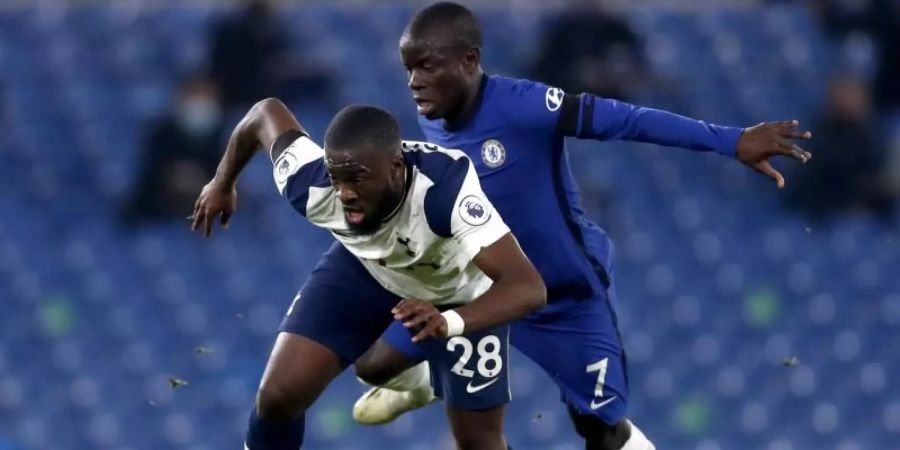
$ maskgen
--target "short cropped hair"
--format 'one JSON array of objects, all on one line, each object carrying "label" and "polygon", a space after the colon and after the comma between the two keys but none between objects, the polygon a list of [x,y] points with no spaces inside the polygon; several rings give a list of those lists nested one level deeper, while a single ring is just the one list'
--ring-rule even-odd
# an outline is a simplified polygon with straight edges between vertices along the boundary
[{"label": "short cropped hair", "polygon": [[325,134],[325,149],[353,150],[368,146],[392,152],[400,151],[400,131],[399,124],[390,113],[377,107],[365,105],[352,105],[344,108],[336,114],[329,125]]},{"label": "short cropped hair", "polygon": [[436,29],[442,29],[448,33],[444,36],[451,40],[450,44],[462,48],[482,47],[482,35],[479,23],[472,11],[460,4],[452,2],[440,2],[431,5],[421,10],[412,18],[407,26],[405,33],[412,37],[424,36]]}]

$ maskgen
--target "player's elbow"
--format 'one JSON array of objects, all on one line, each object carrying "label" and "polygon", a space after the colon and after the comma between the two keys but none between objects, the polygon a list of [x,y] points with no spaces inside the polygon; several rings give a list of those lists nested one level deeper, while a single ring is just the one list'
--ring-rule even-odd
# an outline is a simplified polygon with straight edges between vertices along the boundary
[{"label": "player's elbow", "polygon": [[279,98],[270,97],[259,101],[254,104],[250,111],[252,116],[259,118],[267,117],[282,111],[288,111],[287,107]]},{"label": "player's elbow", "polygon": [[258,134],[265,128],[264,124],[281,111],[287,111],[287,106],[277,98],[270,97],[256,102],[248,111],[238,127],[243,130],[254,135],[258,138],[263,138]]},{"label": "player's elbow", "polygon": [[523,293],[522,297],[525,301],[524,307],[527,313],[531,313],[540,309],[546,305],[547,301],[547,291],[543,280],[535,268],[532,265],[523,276],[522,285]]},{"label": "player's elbow", "polygon": [[243,122],[243,127],[250,134],[256,138],[262,148],[270,149],[278,137],[288,130],[299,130],[305,133],[305,131],[286,105],[279,99],[271,97],[259,101],[253,106]]},{"label": "player's elbow", "polygon": [[542,278],[537,274],[533,289],[534,293],[534,297],[532,305],[532,311],[538,310],[544,307],[547,303],[547,290]]},{"label": "player's elbow", "polygon": [[513,319],[517,319],[537,311],[546,305],[547,299],[546,287],[538,272],[530,263],[509,272],[499,280],[495,280],[495,287],[501,283],[510,300],[508,304]]}]

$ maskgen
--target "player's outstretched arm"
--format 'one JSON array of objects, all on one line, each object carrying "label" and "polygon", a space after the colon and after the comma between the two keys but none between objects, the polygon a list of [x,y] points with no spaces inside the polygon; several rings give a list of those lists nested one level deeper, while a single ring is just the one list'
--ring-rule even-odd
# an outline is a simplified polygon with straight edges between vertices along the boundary
[{"label": "player's outstretched arm", "polygon": [[720,126],[661,110],[637,106],[588,94],[577,96],[566,95],[562,104],[559,127],[564,134],[581,138],[591,138],[603,140],[627,140],[702,151],[710,151],[734,158],[774,180],[780,189],[785,184],[784,177],[770,165],[769,159],[776,156],[786,156],[805,164],[813,155],[799,146],[793,141],[811,139],[811,132],[797,130],[798,121],[766,122],[747,128]]},{"label": "player's outstretched arm", "polygon": [[809,139],[813,136],[810,131],[797,131],[798,121],[794,121],[772,122],[762,123],[746,129],[739,139],[736,148],[736,159],[757,171],[773,179],[779,188],[783,188],[785,184],[784,176],[770,165],[769,158],[776,156],[787,156],[805,164],[813,155],[791,141],[799,139]]},{"label": "player's outstretched arm", "polygon": [[419,333],[413,337],[413,341],[417,342],[430,336],[442,337],[453,336],[492,327],[518,319],[546,305],[546,289],[543,281],[536,269],[524,254],[511,233],[507,233],[494,243],[484,248],[474,257],[473,261],[493,282],[492,286],[483,294],[470,303],[440,314],[433,304],[419,300],[407,299],[400,302],[393,310],[395,319],[403,321],[406,328],[421,327]]},{"label": "player's outstretched arm", "polygon": [[225,227],[236,208],[237,197],[236,190],[237,178],[259,148],[267,148],[273,161],[283,149],[273,145],[278,138],[288,131],[297,130],[305,134],[305,130],[282,102],[270,97],[255,104],[233,130],[215,176],[202,190],[197,200],[191,217],[193,230],[200,230],[208,238],[212,233],[213,222],[221,216],[221,225]]}]

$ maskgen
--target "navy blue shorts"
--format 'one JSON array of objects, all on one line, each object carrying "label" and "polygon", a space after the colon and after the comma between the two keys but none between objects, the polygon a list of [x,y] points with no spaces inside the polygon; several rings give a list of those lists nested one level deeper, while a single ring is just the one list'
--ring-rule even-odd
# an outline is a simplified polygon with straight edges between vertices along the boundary
[{"label": "navy blue shorts", "polygon": [[[384,288],[374,279],[357,259],[339,243],[335,243],[324,255],[294,300],[281,324],[279,331],[304,336],[322,344],[337,354],[344,368],[354,363],[385,331],[393,321],[392,309],[401,299]],[[504,325],[454,338],[428,339],[417,344],[412,342],[410,332],[400,324],[394,332],[403,344],[415,347],[422,359],[427,359],[432,366],[432,382],[437,395],[456,408],[467,410],[481,410],[509,403],[508,351],[509,325]]]},{"label": "navy blue shorts", "polygon": [[508,323],[499,326],[450,338],[431,338],[418,343],[411,343],[408,335],[407,340],[411,345],[416,346],[431,366],[431,381],[436,396],[445,400],[448,405],[461,410],[484,410],[508,403],[511,398],[509,383],[509,341],[510,329]]},{"label": "navy blue shorts", "polygon": [[279,331],[302,335],[326,346],[337,354],[343,367],[349,366],[371,346],[393,320],[391,310],[399,301],[398,297],[385,289],[369,274],[360,261],[340,244],[335,242],[323,256],[295,298],[280,326]]},{"label": "navy blue shorts", "polygon": [[[553,380],[559,388],[562,401],[580,414],[597,416],[610,425],[623,419],[626,414],[629,394],[624,354],[612,311],[612,305],[615,300],[615,292],[612,286],[604,296],[581,301],[566,299],[552,299],[552,303],[537,313],[511,323],[511,344],[539,365]],[[387,343],[415,361],[427,358],[420,348],[404,339],[406,331],[399,322],[394,322],[382,337]]]}]

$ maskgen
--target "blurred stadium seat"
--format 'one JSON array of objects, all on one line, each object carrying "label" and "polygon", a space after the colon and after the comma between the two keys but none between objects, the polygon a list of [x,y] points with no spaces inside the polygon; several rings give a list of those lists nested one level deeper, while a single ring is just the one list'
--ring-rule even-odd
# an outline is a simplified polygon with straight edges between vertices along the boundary
[{"label": "blurred stadium seat", "polygon": [[[249,188],[233,226],[214,240],[204,242],[180,223],[126,229],[116,222],[116,210],[134,175],[140,124],[163,109],[180,74],[204,63],[205,30],[221,10],[193,1],[192,6],[138,9],[92,6],[56,10],[29,6],[0,11],[0,72],[6,121],[0,141],[0,386],[0,450],[87,449],[236,449],[279,318],[330,239],[279,202],[260,161],[242,185]],[[616,200],[605,209],[596,198],[586,197],[585,208],[614,235],[618,248],[619,311],[630,360],[632,417],[662,449],[899,449],[900,445],[900,255],[896,230],[862,216],[819,229],[781,210],[771,184],[722,159],[625,144],[574,143],[571,148],[584,191],[611,192]],[[786,1],[764,11],[722,10],[694,13],[637,9],[627,16],[647,39],[649,65],[677,85],[688,113],[711,121],[748,124],[766,118],[811,117],[827,74],[817,69],[844,50],[829,48],[804,7]],[[406,5],[343,9],[320,4],[286,11],[298,39],[313,43],[341,68],[342,88],[347,101],[378,103],[397,113],[409,135],[418,137],[395,46],[411,8]],[[307,449],[431,449],[450,441],[441,409],[436,405],[380,428],[357,428],[350,419],[350,405],[363,388],[347,373],[328,390],[308,418]],[[515,449],[566,450],[580,448],[557,394],[537,367],[517,354],[513,378],[515,402],[508,412],[507,433]],[[505,11],[484,10],[489,70],[515,74],[532,34]],[[331,111],[301,107],[301,119],[320,137]],[[854,60],[867,65],[865,50],[856,48]],[[170,377],[190,383],[173,389]],[[783,362],[796,354],[798,366]]]}]

